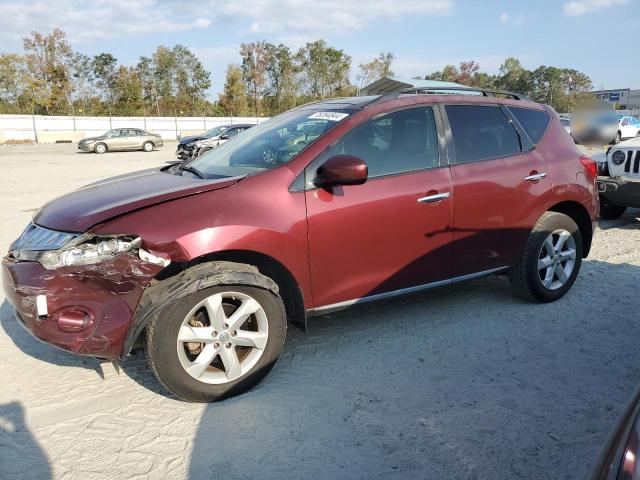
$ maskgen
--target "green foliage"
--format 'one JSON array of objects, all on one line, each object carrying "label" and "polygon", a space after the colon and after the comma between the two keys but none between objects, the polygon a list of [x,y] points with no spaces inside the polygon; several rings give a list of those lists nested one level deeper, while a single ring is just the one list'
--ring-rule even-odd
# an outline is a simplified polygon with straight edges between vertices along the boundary
[{"label": "green foliage", "polygon": [[358,89],[360,90],[364,87],[382,78],[394,76],[391,66],[395,58],[395,57],[391,52],[385,53],[381,52],[378,56],[369,62],[358,64],[359,72],[356,76],[358,83]]},{"label": "green foliage", "polygon": [[[240,64],[227,67],[224,89],[217,102],[207,101],[207,92],[211,85],[211,76],[194,53],[182,45],[156,47],[150,56],[141,56],[135,66],[121,66],[116,57],[107,52],[90,57],[72,50],[63,31],[56,29],[48,34],[33,32],[24,41],[24,55],[0,54],[0,113],[13,113],[105,115],[224,115],[228,116],[275,115],[304,103],[333,97],[354,95],[363,87],[381,78],[394,76],[392,66],[396,56],[389,52],[382,52],[371,61],[358,64],[357,87],[350,82],[351,57],[342,50],[331,47],[323,40],[309,42],[294,52],[284,44],[272,44],[263,40],[242,44],[239,52]],[[572,111],[578,103],[588,100],[592,86],[588,76],[573,69],[541,66],[532,71],[525,69],[517,58],[509,57],[501,66],[497,75],[482,72],[477,61],[467,61],[445,67],[422,78],[455,82],[474,87],[495,88],[522,93],[537,101],[548,103],[561,112]]]},{"label": "green foliage", "polygon": [[426,75],[424,79],[450,81],[474,87],[495,88],[512,92],[522,93],[537,102],[549,104],[556,110],[560,112],[572,112],[578,103],[591,96],[592,84],[590,78],[585,74],[572,69],[542,66],[533,71],[529,71],[522,66],[519,60],[513,57],[508,57],[500,67],[498,76],[480,72],[480,66],[475,62],[461,62],[458,67],[454,65],[446,65],[443,70]]},{"label": "green foliage", "polygon": [[245,85],[243,82],[243,72],[239,66],[231,64],[227,67],[226,78],[223,92],[220,96],[219,102],[219,106],[224,115],[235,116],[247,116],[249,108]]}]

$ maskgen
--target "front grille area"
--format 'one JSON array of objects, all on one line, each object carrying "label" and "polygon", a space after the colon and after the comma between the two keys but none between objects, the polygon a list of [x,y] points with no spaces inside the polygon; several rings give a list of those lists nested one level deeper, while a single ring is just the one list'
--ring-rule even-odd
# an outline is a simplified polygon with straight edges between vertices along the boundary
[{"label": "front grille area", "polygon": [[640,149],[638,150],[627,150],[626,160],[624,164],[624,172],[629,173],[640,174]]},{"label": "front grille area", "polygon": [[55,231],[40,226],[33,223],[30,223],[20,236],[13,243],[10,248],[10,251],[39,251],[52,250],[60,248],[81,234]]}]

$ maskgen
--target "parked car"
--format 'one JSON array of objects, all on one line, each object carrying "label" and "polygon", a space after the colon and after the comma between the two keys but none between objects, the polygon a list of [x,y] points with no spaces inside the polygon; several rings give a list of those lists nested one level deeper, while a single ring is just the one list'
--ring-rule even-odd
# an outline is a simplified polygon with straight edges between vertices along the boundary
[{"label": "parked car", "polygon": [[588,145],[590,144],[605,145],[610,143],[615,140],[619,127],[618,116],[614,110],[606,110],[584,111],[580,111],[573,114],[571,118],[571,134],[577,143]]},{"label": "parked car", "polygon": [[244,131],[254,126],[254,124],[231,124],[227,125],[222,125],[211,129],[205,132],[201,135],[182,137],[179,141],[176,152],[177,158],[182,161],[194,158],[202,154],[201,149],[209,150],[222,144]]},{"label": "parked car", "polygon": [[595,162],[579,154],[551,107],[482,91],[462,89],[454,95],[413,94],[405,90],[386,95],[329,100],[299,107],[255,126],[233,140],[195,160],[121,176],[86,186],[42,206],[2,262],[4,290],[19,322],[41,340],[78,354],[123,361],[138,341],[143,342],[150,366],[162,384],[181,398],[192,401],[214,401],[250,388],[269,372],[283,348],[288,321],[305,325],[307,318],[359,304],[493,274],[508,274],[517,292],[532,302],[558,301],[571,287],[590,248],[598,211]]},{"label": "parked car", "polygon": [[628,207],[640,208],[640,138],[634,138],[617,144],[609,149],[606,156],[606,162],[599,163],[599,176],[597,181],[600,194],[600,208],[602,219],[616,219],[622,216]]},{"label": "parked car", "polygon": [[640,480],[640,388],[634,394],[631,400],[622,413],[610,435],[594,469],[591,480]]},{"label": "parked car", "polygon": [[619,143],[623,140],[636,137],[640,137],[640,120],[632,116],[622,116],[619,120],[618,130],[615,139],[615,143]]},{"label": "parked car", "polygon": [[154,148],[163,146],[163,141],[160,135],[151,133],[144,130],[132,128],[120,128],[110,130],[97,137],[86,138],[79,141],[78,145],[78,149],[85,152],[94,152],[100,154],[110,151],[125,150],[142,150],[146,152],[151,152]]}]

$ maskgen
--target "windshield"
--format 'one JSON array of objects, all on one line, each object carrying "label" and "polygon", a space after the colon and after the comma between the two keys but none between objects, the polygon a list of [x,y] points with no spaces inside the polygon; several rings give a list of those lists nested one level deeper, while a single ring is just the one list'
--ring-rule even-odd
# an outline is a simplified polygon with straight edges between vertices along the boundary
[{"label": "windshield", "polygon": [[116,130],[110,130],[101,135],[103,137],[109,137],[113,136],[116,132]]},{"label": "windshield", "polygon": [[211,138],[211,137],[215,137],[221,134],[221,133],[229,128],[228,126],[219,126],[211,129],[205,132],[204,136]]},{"label": "windshield", "polygon": [[206,177],[235,176],[244,175],[274,168],[288,162],[297,156],[299,152],[352,113],[351,110],[318,111],[312,110],[292,110],[252,127],[230,141],[189,163],[190,167]]}]

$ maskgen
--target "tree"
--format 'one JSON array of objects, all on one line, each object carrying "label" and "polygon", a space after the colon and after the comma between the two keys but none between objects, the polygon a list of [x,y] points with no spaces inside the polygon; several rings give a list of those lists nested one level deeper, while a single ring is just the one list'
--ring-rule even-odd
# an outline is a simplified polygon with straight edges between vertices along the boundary
[{"label": "tree", "polygon": [[22,97],[24,92],[25,62],[23,57],[15,54],[0,54],[0,106],[3,106],[2,111],[12,112],[15,110],[20,111]]},{"label": "tree", "polygon": [[497,81],[497,86],[504,90],[513,92],[526,93],[531,90],[531,72],[525,69],[521,64],[519,60],[513,57],[508,57],[500,67],[500,76]]},{"label": "tree", "polygon": [[144,101],[142,87],[136,68],[119,66],[115,81],[116,85],[115,92],[116,90],[115,109],[119,115],[137,115],[143,107]]},{"label": "tree", "polygon": [[55,29],[50,34],[46,35],[36,32],[31,32],[31,36],[24,39],[23,44],[25,54],[26,86],[25,90],[28,94],[33,111],[49,114],[62,109],[61,107],[69,101],[71,89],[69,66],[72,56],[72,49],[66,39],[66,34],[59,29]]},{"label": "tree", "polygon": [[97,86],[99,90],[102,100],[108,104],[110,112],[113,107],[116,97],[117,80],[118,72],[117,59],[109,53],[102,53],[93,57],[93,71]]},{"label": "tree", "polygon": [[72,93],[71,91],[72,102],[78,102],[82,110],[86,112],[88,104],[95,95],[94,83],[95,77],[92,59],[87,55],[80,53],[74,53],[71,59],[70,66],[72,85]]},{"label": "tree", "polygon": [[199,59],[187,48],[181,45],[175,45],[172,51],[174,59],[174,77],[177,105],[178,110],[188,110],[192,113],[196,113],[196,111],[206,97],[206,91],[211,86],[210,73],[206,71]]},{"label": "tree", "polygon": [[270,114],[276,114],[289,109],[295,106],[300,95],[300,89],[299,82],[297,78],[298,68],[294,61],[293,55],[288,47],[283,44],[275,45],[267,43],[266,45],[269,61],[267,68],[267,86],[265,92],[265,101]]},{"label": "tree", "polygon": [[252,97],[253,109],[256,117],[259,113],[259,104],[260,100],[264,94],[264,90],[267,82],[267,69],[270,60],[265,41],[254,42],[241,44],[240,53],[242,60],[241,68],[242,72],[242,76],[248,91]]},{"label": "tree", "polygon": [[303,85],[303,92],[311,99],[322,99],[332,96],[342,96],[355,94],[355,90],[349,80],[349,74],[351,63],[351,57],[345,54],[343,50],[338,50],[328,46],[324,40],[319,40],[308,43],[297,52],[295,57],[300,69]]},{"label": "tree", "polygon": [[241,68],[237,65],[231,64],[227,66],[226,77],[223,93],[220,95],[219,104],[228,116],[246,116],[248,113],[248,102],[245,85],[243,81],[243,74]]},{"label": "tree", "polygon": [[392,53],[381,53],[378,56],[368,63],[359,63],[359,72],[356,77],[360,91],[365,86],[377,80],[387,77],[393,77],[394,75],[391,66],[395,58]]}]

